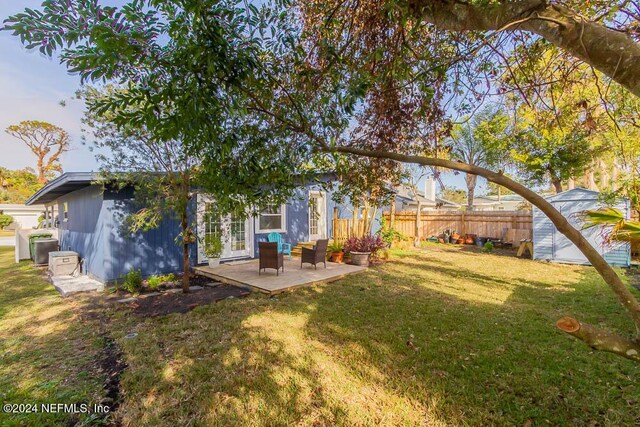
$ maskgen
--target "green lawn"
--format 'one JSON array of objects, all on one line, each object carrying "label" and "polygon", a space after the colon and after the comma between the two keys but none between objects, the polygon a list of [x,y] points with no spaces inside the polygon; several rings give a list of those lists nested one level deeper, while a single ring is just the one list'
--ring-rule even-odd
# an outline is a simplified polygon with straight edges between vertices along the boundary
[{"label": "green lawn", "polygon": [[640,366],[610,354],[598,353],[555,330],[554,321],[562,315],[574,315],[589,322],[632,331],[621,310],[592,268],[562,266],[434,246],[422,252],[396,252],[392,262],[367,273],[325,286],[299,290],[271,299],[258,295],[199,308],[186,315],[172,315],[137,324],[122,315],[114,334],[119,337],[134,330],[140,334],[133,340],[120,340],[130,366],[122,380],[127,398],[119,412],[125,424],[148,425],[390,425],[525,425],[530,421],[535,425],[637,425],[640,421]]},{"label": "green lawn", "polygon": [[[188,313],[141,320],[122,310],[111,312],[111,333],[124,351],[128,367],[122,377],[123,400],[117,414],[123,425],[173,426],[178,425],[346,425],[612,425],[636,425],[640,424],[640,365],[610,354],[596,352],[555,330],[554,323],[561,315],[573,315],[584,321],[630,333],[633,327],[592,268],[548,264],[477,252],[466,249],[433,245],[422,251],[396,251],[388,264],[332,284],[302,289],[273,298],[257,295],[199,307]],[[29,282],[29,292],[19,298],[0,299],[0,310],[34,312],[33,308],[46,300],[47,317],[37,313],[37,326],[8,320],[20,316],[3,314],[0,321],[4,353],[10,346],[11,358],[0,363],[0,389],[10,388],[11,399],[60,398],[66,393],[91,400],[101,393],[97,377],[70,375],[71,382],[44,360],[67,350],[53,344],[64,332],[74,337],[77,356],[64,365],[73,372],[82,372],[96,340],[74,312],[83,308],[79,301],[73,309],[46,288],[27,265],[18,267],[0,270],[3,297],[9,287]],[[50,336],[35,332],[42,328],[52,328]],[[130,331],[139,333],[135,339],[124,338]],[[12,274],[9,286],[4,271]],[[58,381],[48,384],[50,375]],[[20,273],[24,280],[12,278]]]},{"label": "green lawn", "polygon": [[[40,271],[32,267],[29,262],[13,264],[13,248],[0,247],[0,404],[15,403],[37,404],[42,403],[99,403],[103,396],[103,378],[96,363],[101,353],[102,340],[98,335],[98,322],[80,316],[85,310],[85,305],[80,300],[63,300],[53,288],[43,279]],[[72,424],[80,421],[92,423],[97,420],[86,416],[59,413],[55,414],[38,413],[29,415],[4,413],[0,406],[0,425],[31,425],[35,426]]]}]

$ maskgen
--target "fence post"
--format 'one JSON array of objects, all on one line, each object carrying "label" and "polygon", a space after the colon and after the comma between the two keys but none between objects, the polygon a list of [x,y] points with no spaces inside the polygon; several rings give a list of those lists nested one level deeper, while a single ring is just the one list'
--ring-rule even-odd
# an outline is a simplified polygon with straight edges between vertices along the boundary
[{"label": "fence post", "polygon": [[463,237],[466,233],[465,214],[465,211],[462,211],[461,214],[461,229],[460,233]]},{"label": "fence post", "polygon": [[337,221],[338,219],[338,209],[339,208],[335,207],[333,209],[333,213],[332,232],[332,239],[335,240],[336,238],[336,227],[338,223]]}]

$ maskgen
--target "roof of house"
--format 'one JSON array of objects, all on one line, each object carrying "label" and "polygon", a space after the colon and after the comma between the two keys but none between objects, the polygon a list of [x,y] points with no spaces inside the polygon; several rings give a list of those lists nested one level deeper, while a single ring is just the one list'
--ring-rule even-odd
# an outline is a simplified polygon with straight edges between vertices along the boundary
[{"label": "roof of house", "polygon": [[478,196],[474,197],[473,202],[473,206],[485,205],[483,206],[492,205],[498,205],[504,203],[514,202],[519,203],[524,202],[524,198],[522,196],[515,194],[511,194],[507,195],[503,195],[498,199],[498,195],[488,195]]},{"label": "roof of house", "polygon": [[94,172],[68,172],[47,183],[26,201],[25,205],[30,206],[36,204],[46,204],[51,202],[64,195],[91,185],[98,178],[98,174]]},{"label": "roof of house", "polygon": [[[47,183],[28,199],[24,204],[30,206],[36,204],[45,204],[50,203],[62,196],[72,192],[89,186],[99,180],[99,173],[93,172],[66,172],[55,179]],[[314,182],[322,183],[336,179],[335,173],[331,172],[319,172],[311,178],[298,175],[294,175],[293,179],[297,180],[299,185],[302,185]]]},{"label": "roof of house", "polygon": [[396,188],[396,196],[406,201],[415,203],[420,202],[423,206],[428,207],[433,207],[439,204],[450,207],[459,207],[460,205],[454,202],[444,199],[436,197],[435,200],[425,197],[425,193],[419,190],[415,190],[410,186],[402,184]]},{"label": "roof of house", "polygon": [[0,204],[0,211],[6,210],[15,211],[31,211],[35,212],[45,208],[41,205],[37,205],[27,206],[24,204]]},{"label": "roof of house", "polygon": [[547,200],[551,201],[559,199],[565,200],[574,199],[597,199],[600,193],[597,191],[588,189],[581,187],[577,187],[555,194],[546,197]]}]

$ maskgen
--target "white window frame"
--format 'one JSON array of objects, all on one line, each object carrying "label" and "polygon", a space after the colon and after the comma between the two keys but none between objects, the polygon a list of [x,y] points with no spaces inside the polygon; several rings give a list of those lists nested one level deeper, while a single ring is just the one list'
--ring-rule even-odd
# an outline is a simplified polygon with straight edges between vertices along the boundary
[{"label": "white window frame", "polygon": [[[257,233],[283,232],[285,233],[287,232],[286,211],[286,204],[283,204],[280,206],[281,210],[279,216],[281,216],[281,221],[282,227],[278,229],[262,229],[260,225],[260,217],[263,215],[262,212],[258,213],[256,220],[256,224],[255,228]],[[273,214],[266,214],[269,216],[277,216],[279,215]]]}]

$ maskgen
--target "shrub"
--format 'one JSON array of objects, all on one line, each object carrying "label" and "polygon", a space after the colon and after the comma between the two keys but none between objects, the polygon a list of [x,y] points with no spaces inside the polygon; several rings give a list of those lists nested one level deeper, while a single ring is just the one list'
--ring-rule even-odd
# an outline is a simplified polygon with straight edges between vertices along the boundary
[{"label": "shrub", "polygon": [[387,246],[384,240],[378,235],[374,236],[368,235],[360,238],[356,237],[351,237],[345,241],[344,246],[345,251],[350,252],[369,252],[372,254],[374,254],[381,249]]},{"label": "shrub", "polygon": [[162,275],[152,276],[147,279],[147,284],[150,290],[156,290],[162,284],[170,282],[173,282],[177,280],[175,274],[171,273],[166,275]]},{"label": "shrub", "polygon": [[494,248],[494,246],[492,242],[491,241],[487,241],[484,245],[483,247],[483,251],[486,252],[492,252]]},{"label": "shrub", "polygon": [[14,220],[12,216],[5,214],[1,214],[0,212],[0,230],[12,224]]},{"label": "shrub", "polygon": [[122,288],[128,292],[134,294],[139,293],[142,287],[142,275],[140,269],[136,270],[130,270],[127,274],[123,276],[122,281],[123,281]]},{"label": "shrub", "polygon": [[394,229],[387,226],[387,221],[383,216],[379,221],[380,227],[380,231],[378,232],[382,238],[387,244],[390,248],[393,243],[402,241],[407,240],[406,236]]},{"label": "shrub", "polygon": [[222,240],[220,236],[214,232],[210,234],[206,234],[202,240],[203,244],[203,253],[209,258],[219,258],[222,252]]}]

